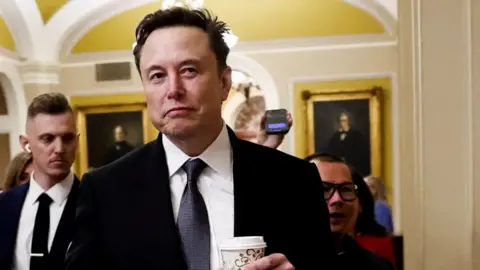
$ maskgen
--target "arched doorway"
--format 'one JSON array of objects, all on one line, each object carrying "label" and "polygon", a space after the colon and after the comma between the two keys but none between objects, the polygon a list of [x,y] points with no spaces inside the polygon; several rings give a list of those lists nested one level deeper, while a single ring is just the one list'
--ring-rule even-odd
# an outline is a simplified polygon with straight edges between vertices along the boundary
[{"label": "arched doorway", "polygon": [[7,166],[10,161],[12,155],[11,146],[12,129],[12,125],[16,124],[12,120],[12,118],[9,113],[9,107],[7,104],[7,97],[5,87],[4,88],[6,77],[0,74],[0,149],[3,149],[0,152],[0,189],[4,188],[3,187],[3,178]]}]

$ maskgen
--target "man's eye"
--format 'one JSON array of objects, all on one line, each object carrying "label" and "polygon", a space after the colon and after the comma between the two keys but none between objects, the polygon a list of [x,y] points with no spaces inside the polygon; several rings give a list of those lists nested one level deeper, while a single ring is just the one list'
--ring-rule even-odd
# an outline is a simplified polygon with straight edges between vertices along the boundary
[{"label": "man's eye", "polygon": [[192,75],[197,73],[197,70],[193,67],[185,67],[187,68],[183,68],[181,71],[181,74],[188,75]]},{"label": "man's eye", "polygon": [[155,73],[150,76],[150,80],[157,80],[162,79],[165,75],[162,73]]}]

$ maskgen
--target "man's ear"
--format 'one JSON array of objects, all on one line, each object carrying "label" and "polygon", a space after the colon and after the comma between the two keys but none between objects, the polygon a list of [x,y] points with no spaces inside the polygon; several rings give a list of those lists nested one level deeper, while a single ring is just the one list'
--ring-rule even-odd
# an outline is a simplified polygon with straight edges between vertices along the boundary
[{"label": "man's ear", "polygon": [[221,76],[222,90],[223,90],[222,101],[225,101],[228,97],[230,89],[231,91],[232,81],[232,70],[230,66],[226,66],[222,72]]},{"label": "man's ear", "polygon": [[21,146],[24,152],[25,151],[31,153],[30,145],[29,144],[28,137],[25,135],[20,135],[19,137],[19,141]]}]

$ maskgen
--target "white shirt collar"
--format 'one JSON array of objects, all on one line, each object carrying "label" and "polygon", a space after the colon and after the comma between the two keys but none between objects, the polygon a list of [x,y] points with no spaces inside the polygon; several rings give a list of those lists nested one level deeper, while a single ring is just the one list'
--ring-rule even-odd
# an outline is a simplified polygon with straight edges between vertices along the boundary
[{"label": "white shirt collar", "polygon": [[54,204],[60,205],[66,200],[71,190],[74,180],[74,176],[71,171],[68,176],[63,180],[59,182],[52,187],[47,191],[45,192],[41,186],[37,183],[33,176],[34,176],[34,172],[32,172],[30,178],[29,184],[29,188],[25,203],[33,204],[37,202],[38,197],[44,192],[52,199]]},{"label": "white shirt collar", "polygon": [[196,157],[191,157],[183,152],[169,140],[166,136],[162,135],[162,140],[166,155],[168,169],[170,177],[176,173],[183,165],[188,160],[194,158],[199,158],[202,160],[211,168],[216,172],[227,179],[229,179],[232,171],[232,155],[230,142],[226,125],[224,123],[222,130],[215,140],[203,153]]}]

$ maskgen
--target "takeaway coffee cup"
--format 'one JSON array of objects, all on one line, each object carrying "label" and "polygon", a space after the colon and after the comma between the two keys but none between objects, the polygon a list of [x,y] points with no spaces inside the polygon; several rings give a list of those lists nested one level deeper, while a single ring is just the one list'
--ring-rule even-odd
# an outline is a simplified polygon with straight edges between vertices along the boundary
[{"label": "takeaway coffee cup", "polygon": [[251,237],[238,237],[232,238],[226,241],[219,245],[221,256],[223,263],[223,270],[244,270],[245,266],[264,257],[266,245],[264,241],[263,237],[257,236],[253,236]]}]

